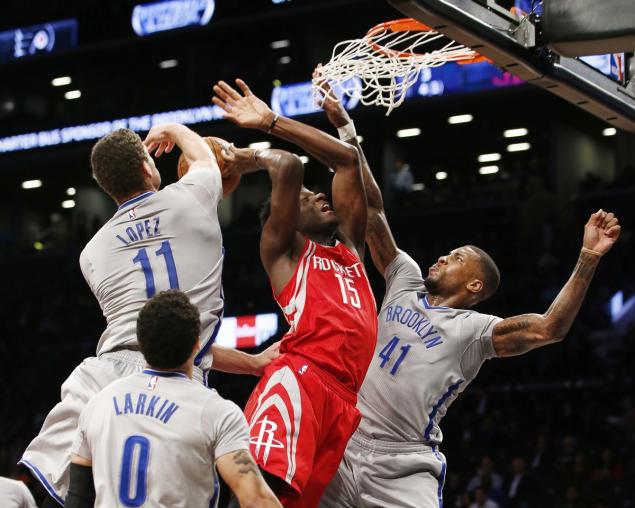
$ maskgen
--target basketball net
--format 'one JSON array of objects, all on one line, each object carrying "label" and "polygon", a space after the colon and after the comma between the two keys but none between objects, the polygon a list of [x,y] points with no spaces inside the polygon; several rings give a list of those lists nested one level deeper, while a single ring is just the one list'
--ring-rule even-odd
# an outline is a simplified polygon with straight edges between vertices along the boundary
[{"label": "basketball net", "polygon": [[[448,62],[471,63],[480,60],[480,56],[474,51],[454,41],[413,19],[408,18],[383,23],[371,29],[363,38],[342,41],[334,47],[330,61],[321,68],[319,76],[312,80],[317,102],[323,97],[336,101],[332,94],[325,94],[321,85],[325,82],[336,82],[348,96],[357,98],[365,105],[375,105],[387,108],[387,116],[395,108],[401,105],[405,99],[407,90],[418,81],[422,69],[440,66]],[[433,45],[436,49],[430,48],[433,41],[440,41]]]}]

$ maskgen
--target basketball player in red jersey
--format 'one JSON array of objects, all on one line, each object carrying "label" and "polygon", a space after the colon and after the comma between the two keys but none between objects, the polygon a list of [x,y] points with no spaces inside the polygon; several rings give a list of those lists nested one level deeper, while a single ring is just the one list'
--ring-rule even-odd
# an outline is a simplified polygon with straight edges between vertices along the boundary
[{"label": "basketball player in red jersey", "polygon": [[303,187],[303,165],[297,156],[280,150],[231,149],[226,161],[242,173],[260,169],[268,170],[272,183],[271,199],[263,211],[263,225],[260,247],[261,260],[270,279],[275,298],[291,326],[281,343],[281,356],[270,365],[248,401],[245,412],[250,428],[251,452],[286,507],[315,507],[337,468],[349,438],[359,423],[360,415],[355,406],[357,395],[373,353],[376,341],[376,305],[363,265],[366,222],[366,199],[357,149],[312,127],[278,115],[252,93],[243,81],[236,80],[241,93],[222,81],[216,85],[213,102],[224,110],[228,119],[240,126],[263,130],[295,144],[335,171],[332,186],[333,208],[323,194],[315,194]]}]

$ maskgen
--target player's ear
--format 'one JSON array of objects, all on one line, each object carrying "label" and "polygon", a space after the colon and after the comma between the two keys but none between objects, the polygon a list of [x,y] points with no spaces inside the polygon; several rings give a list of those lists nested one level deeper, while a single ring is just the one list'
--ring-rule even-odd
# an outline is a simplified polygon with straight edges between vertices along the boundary
[{"label": "player's ear", "polygon": [[141,170],[145,178],[152,178],[153,174],[153,170],[148,161],[143,161],[141,166]]},{"label": "player's ear", "polygon": [[476,294],[480,293],[483,289],[483,282],[479,279],[473,279],[467,283],[467,288],[471,293]]}]

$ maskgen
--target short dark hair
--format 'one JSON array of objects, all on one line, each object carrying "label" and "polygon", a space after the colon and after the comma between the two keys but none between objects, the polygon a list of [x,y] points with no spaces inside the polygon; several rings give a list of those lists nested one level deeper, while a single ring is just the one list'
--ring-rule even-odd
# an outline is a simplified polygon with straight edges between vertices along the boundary
[{"label": "short dark hair", "polygon": [[176,290],[169,290],[161,292],[148,301],[141,310],[137,322],[137,336],[140,348],[148,364],[152,367],[170,369],[178,368],[187,361],[200,334],[200,317],[198,309],[192,304],[183,292]]},{"label": "short dark hair", "polygon": [[261,228],[264,227],[264,226],[271,214],[271,194],[266,200],[261,207],[259,215],[260,222]]},{"label": "short dark hair", "polygon": [[496,293],[500,283],[500,272],[496,264],[490,255],[482,249],[472,245],[468,245],[468,247],[475,251],[479,257],[479,261],[478,261],[482,279],[483,279],[483,288],[479,302],[486,300]]},{"label": "short dark hair", "polygon": [[144,180],[140,168],[143,162],[148,160],[142,141],[138,134],[128,129],[118,129],[100,139],[93,147],[91,153],[91,163],[93,175],[100,187],[112,197],[124,197],[144,189]]}]

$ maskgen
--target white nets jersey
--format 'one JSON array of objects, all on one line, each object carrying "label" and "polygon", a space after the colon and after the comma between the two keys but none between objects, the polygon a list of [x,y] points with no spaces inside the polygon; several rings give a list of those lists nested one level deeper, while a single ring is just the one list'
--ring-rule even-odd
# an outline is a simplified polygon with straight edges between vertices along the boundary
[{"label": "white nets jersey", "polygon": [[431,445],[440,444],[443,438],[439,423],[450,405],[475,377],[484,361],[495,356],[491,339],[492,329],[500,318],[471,311],[430,305],[421,272],[417,264],[405,252],[401,252],[385,270],[386,292],[378,320],[378,339],[374,357],[359,394],[358,407],[363,416],[357,431],[373,438],[388,441],[422,442]]},{"label": "white nets jersey", "polygon": [[80,265],[84,276],[100,305],[108,324],[98,343],[97,354],[136,344],[136,323],[139,312],[147,300],[160,291],[172,288],[182,290],[200,311],[202,348],[194,363],[205,371],[211,367],[211,345],[219,328],[223,310],[222,269],[224,252],[220,227],[217,214],[217,206],[222,194],[221,175],[216,165],[196,163],[181,180],[155,193],[149,192],[138,196],[121,205],[115,214],[91,239],[80,255]]},{"label": "white nets jersey", "polygon": [[37,508],[37,506],[32,495],[26,485],[20,481],[2,477],[0,477],[0,500],[2,500],[1,506],[4,508]]},{"label": "white nets jersey", "polygon": [[82,413],[72,453],[92,461],[96,498],[95,507],[163,506],[177,508],[215,508],[218,500],[218,482],[215,464],[218,458],[233,451],[250,449],[247,422],[237,405],[220,397],[216,391],[208,389],[179,372],[164,372],[148,369],[116,381],[92,398]]}]

